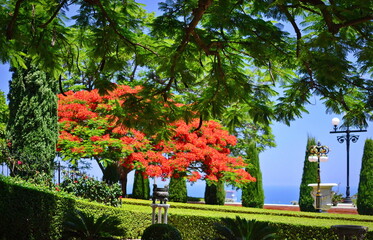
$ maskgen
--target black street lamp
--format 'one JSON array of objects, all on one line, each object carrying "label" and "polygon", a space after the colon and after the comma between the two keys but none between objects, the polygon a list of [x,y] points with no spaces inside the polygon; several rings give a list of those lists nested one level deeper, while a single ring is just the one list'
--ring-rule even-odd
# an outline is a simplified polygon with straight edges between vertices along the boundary
[{"label": "black street lamp", "polygon": [[346,130],[342,131],[337,131],[337,127],[340,122],[341,121],[337,118],[332,118],[332,123],[334,127],[334,131],[330,131],[330,133],[346,133],[346,135],[338,136],[337,137],[337,142],[342,143],[346,142],[347,160],[347,181],[346,192],[346,196],[343,200],[344,203],[352,203],[352,201],[350,195],[349,175],[349,156],[350,142],[351,140],[354,144],[358,141],[359,137],[359,135],[350,134],[350,133],[361,132],[365,132],[368,130],[350,130],[348,125],[346,126]]},{"label": "black street lamp", "polygon": [[315,145],[314,145],[309,148],[309,155],[308,160],[311,162],[316,162],[318,163],[317,172],[317,183],[316,202],[316,212],[322,212],[322,196],[320,188],[320,161],[324,162],[328,161],[327,153],[329,152],[329,148],[326,146],[322,146],[320,142],[317,143],[319,144]]}]

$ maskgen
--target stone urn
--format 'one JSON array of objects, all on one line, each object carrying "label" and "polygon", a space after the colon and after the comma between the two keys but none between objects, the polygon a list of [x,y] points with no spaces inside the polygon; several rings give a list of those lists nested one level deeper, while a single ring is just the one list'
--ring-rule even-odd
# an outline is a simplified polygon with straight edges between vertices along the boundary
[{"label": "stone urn", "polygon": [[[332,202],[332,198],[335,193],[332,189],[334,187],[339,185],[335,183],[320,183],[321,201],[321,209],[324,211],[326,211],[330,209],[333,204]],[[313,197],[314,201],[313,207],[314,206],[316,209],[316,201],[317,187],[317,183],[307,184],[314,189],[311,192],[311,196]]]},{"label": "stone urn", "polygon": [[152,199],[154,205],[158,199],[160,202],[160,204],[166,204],[168,200],[169,193],[168,192],[168,186],[166,186],[163,188],[158,188],[156,184],[153,184],[153,194]]}]

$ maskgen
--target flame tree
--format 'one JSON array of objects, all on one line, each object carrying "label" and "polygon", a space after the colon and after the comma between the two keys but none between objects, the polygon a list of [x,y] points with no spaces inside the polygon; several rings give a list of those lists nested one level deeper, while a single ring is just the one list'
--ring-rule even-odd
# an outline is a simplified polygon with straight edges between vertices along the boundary
[{"label": "flame tree", "polygon": [[[58,114],[60,126],[60,134],[57,149],[64,159],[75,165],[80,158],[93,159],[98,163],[104,175],[104,180],[114,182],[120,180],[122,186],[123,194],[126,196],[127,174],[134,169],[142,171],[145,177],[161,177],[166,178],[171,176],[186,177],[189,181],[206,180],[210,183],[216,182],[220,179],[238,185],[242,183],[254,180],[244,169],[245,165],[241,157],[229,157],[229,146],[234,145],[236,141],[235,137],[230,135],[221,125],[214,121],[201,122],[198,120],[194,120],[188,124],[183,121],[177,121],[170,125],[173,130],[169,140],[155,141],[158,136],[146,136],[140,131],[133,129],[126,128],[123,124],[118,122],[115,113],[121,105],[134,102],[141,87],[132,88],[128,86],[118,85],[116,89],[103,96],[99,95],[98,90],[73,92],[67,92],[65,96],[59,94],[59,103]],[[118,175],[110,178],[108,173],[116,168]],[[136,119],[136,115],[126,117]]]}]

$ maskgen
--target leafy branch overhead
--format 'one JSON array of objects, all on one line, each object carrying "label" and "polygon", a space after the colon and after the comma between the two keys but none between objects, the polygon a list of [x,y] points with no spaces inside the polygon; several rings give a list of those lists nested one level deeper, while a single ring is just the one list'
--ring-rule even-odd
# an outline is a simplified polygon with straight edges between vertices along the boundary
[{"label": "leafy branch overhead", "polygon": [[[195,0],[191,1],[177,0],[159,1],[157,16],[153,13],[147,13],[143,5],[133,0],[51,0],[47,1],[1,0],[0,22],[3,27],[0,31],[0,54],[2,62],[8,62],[15,68],[26,67],[24,58],[30,59],[57,80],[61,77],[63,91],[99,88],[102,94],[115,88],[114,82],[131,86],[142,85],[145,89],[138,104],[147,105],[147,100],[161,97],[166,103],[174,99],[181,100],[188,105],[183,110],[176,108],[169,112],[152,111],[153,119],[162,119],[166,116],[190,118],[191,113],[197,114],[204,120],[215,118],[223,119],[228,109],[235,106],[245,111],[253,122],[267,124],[274,120],[289,123],[306,112],[306,107],[314,96],[320,97],[329,111],[336,113],[346,112],[345,118],[350,125],[365,126],[373,119],[372,45],[373,15],[372,6],[363,1],[294,0],[290,1],[243,0]],[[164,125],[164,121],[153,121],[154,128]],[[230,117],[236,121],[240,116],[231,116],[234,111],[230,111]]]}]

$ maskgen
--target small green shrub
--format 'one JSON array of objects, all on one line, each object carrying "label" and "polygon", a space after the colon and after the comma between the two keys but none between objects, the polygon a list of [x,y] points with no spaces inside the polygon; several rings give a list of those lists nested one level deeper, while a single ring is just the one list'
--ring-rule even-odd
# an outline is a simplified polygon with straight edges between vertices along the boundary
[{"label": "small green shrub", "polygon": [[340,201],[341,203],[343,199],[343,195],[339,193],[334,193],[333,197],[332,198],[332,202],[333,206],[337,206],[337,205]]},{"label": "small green shrub", "polygon": [[114,240],[117,239],[111,236],[113,235],[118,236],[123,235],[123,231],[118,227],[121,222],[117,216],[102,215],[96,218],[94,215],[77,210],[72,214],[68,215],[67,219],[64,223],[64,228],[63,239],[67,240],[70,239],[93,240]]},{"label": "small green shrub", "polygon": [[122,192],[119,184],[115,184],[109,185],[103,181],[99,181],[82,173],[73,171],[65,173],[64,180],[60,186],[61,190],[74,194],[75,196],[82,197],[88,199],[92,201],[96,201],[102,203],[109,204],[116,207],[119,203],[119,198]]},{"label": "small green shrub", "polygon": [[145,229],[143,235],[141,239],[144,240],[181,240],[182,238],[180,233],[176,228],[171,225],[167,224],[154,224]]},{"label": "small green shrub", "polygon": [[267,222],[261,222],[254,220],[256,219],[249,220],[241,218],[238,216],[236,216],[236,219],[228,218],[221,218],[222,224],[218,223],[215,224],[215,229],[220,236],[215,240],[234,240],[238,239],[255,240],[268,240],[276,238],[276,229]]}]

